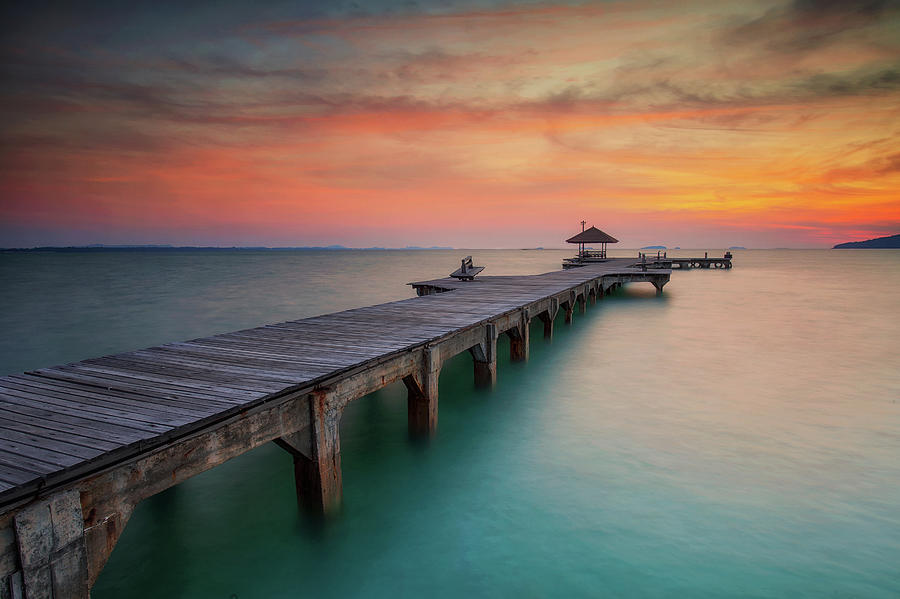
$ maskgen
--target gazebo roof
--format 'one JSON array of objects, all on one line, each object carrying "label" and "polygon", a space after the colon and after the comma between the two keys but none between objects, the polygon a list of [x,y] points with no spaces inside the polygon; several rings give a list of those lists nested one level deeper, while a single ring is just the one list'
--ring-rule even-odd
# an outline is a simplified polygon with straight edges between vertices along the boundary
[{"label": "gazebo roof", "polygon": [[582,243],[617,243],[618,240],[593,226],[588,229],[566,240],[567,243],[579,244]]}]

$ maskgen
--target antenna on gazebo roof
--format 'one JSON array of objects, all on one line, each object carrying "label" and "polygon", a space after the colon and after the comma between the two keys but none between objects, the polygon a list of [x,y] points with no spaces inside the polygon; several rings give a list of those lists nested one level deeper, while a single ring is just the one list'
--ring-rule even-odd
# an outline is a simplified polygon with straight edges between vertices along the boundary
[{"label": "antenna on gazebo roof", "polygon": [[581,222],[582,226],[582,230],[584,233],[586,223],[587,222],[583,220]]}]

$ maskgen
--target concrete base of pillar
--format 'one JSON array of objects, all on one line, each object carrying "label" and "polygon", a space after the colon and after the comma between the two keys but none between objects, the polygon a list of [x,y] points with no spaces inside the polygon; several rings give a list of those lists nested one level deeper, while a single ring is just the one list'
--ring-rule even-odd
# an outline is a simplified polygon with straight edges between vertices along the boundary
[{"label": "concrete base of pillar", "polygon": [[[34,502],[21,510],[14,516],[14,525],[21,568],[21,586],[18,590],[23,599],[89,599],[87,560],[84,541],[84,522],[79,491],[70,490]],[[16,573],[13,585],[20,580]]]}]

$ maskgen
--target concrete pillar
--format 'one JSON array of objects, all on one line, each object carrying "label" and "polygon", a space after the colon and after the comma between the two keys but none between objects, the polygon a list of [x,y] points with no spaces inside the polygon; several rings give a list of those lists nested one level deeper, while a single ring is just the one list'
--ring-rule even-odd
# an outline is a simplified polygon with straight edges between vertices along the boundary
[{"label": "concrete pillar", "polygon": [[[68,490],[33,502],[22,509],[14,516],[14,525],[21,568],[21,586],[18,590],[24,599],[88,599],[89,593],[87,563],[84,540],[84,521],[79,492],[75,490]],[[19,577],[15,574],[14,586],[18,586]]]},{"label": "concrete pillar", "polygon": [[548,312],[544,311],[537,315],[543,324],[544,334],[544,339],[552,339],[553,331],[553,319],[549,316]]},{"label": "concrete pillar", "polygon": [[275,440],[278,445],[291,453],[294,459],[295,481],[299,505],[306,510],[326,514],[334,513],[339,509],[342,497],[342,481],[339,430],[341,413],[339,409],[330,405],[330,396],[327,390],[317,390],[308,396],[310,415],[310,426],[306,429],[283,436]]},{"label": "concrete pillar", "polygon": [[526,310],[522,315],[522,321],[514,328],[507,332],[510,339],[510,355],[512,361],[527,361],[529,356],[530,336],[530,319]]},{"label": "concrete pillar", "polygon": [[655,287],[657,296],[661,296],[665,285],[669,280],[669,276],[662,276],[652,279],[652,283]]},{"label": "concrete pillar", "polygon": [[566,300],[561,304],[561,308],[565,309],[565,313],[564,320],[565,324],[570,324],[573,322],[574,314],[574,297],[570,297],[572,298]]},{"label": "concrete pillar", "polygon": [[565,316],[565,323],[570,324],[574,321],[574,312],[575,306],[577,299],[577,294],[575,290],[571,290],[569,293],[569,296],[565,304],[566,313]]},{"label": "concrete pillar", "polygon": [[540,319],[544,322],[544,339],[551,339],[553,334],[553,324],[560,306],[558,299],[554,297],[550,299],[550,305],[548,310],[539,314]]},{"label": "concrete pillar", "polygon": [[440,361],[435,354],[436,350],[431,347],[426,347],[423,351],[423,367],[421,373],[404,377],[403,381],[408,391],[408,428],[411,436],[430,436],[436,431],[438,416],[438,384],[441,366]]},{"label": "concrete pillar", "polygon": [[485,341],[473,347],[469,350],[473,357],[474,365],[474,376],[476,386],[483,387],[488,387],[492,386],[496,383],[497,373],[497,327],[490,323],[485,326]]},{"label": "concrete pillar", "polygon": [[93,586],[109,558],[133,511],[134,506],[128,502],[125,494],[118,495],[111,500],[108,505],[99,509],[93,506],[93,498],[89,490],[82,493],[82,510],[85,515],[84,526],[84,540],[87,557],[88,579],[89,587]]}]

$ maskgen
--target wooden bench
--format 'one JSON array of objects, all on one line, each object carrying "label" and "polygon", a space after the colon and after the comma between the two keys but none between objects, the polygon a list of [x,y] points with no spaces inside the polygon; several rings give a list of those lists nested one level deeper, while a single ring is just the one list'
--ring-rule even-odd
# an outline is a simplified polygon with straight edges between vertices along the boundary
[{"label": "wooden bench", "polygon": [[461,280],[465,280],[469,281],[473,280],[475,276],[481,272],[484,268],[483,266],[474,266],[471,255],[461,260],[461,267],[448,276]]}]

